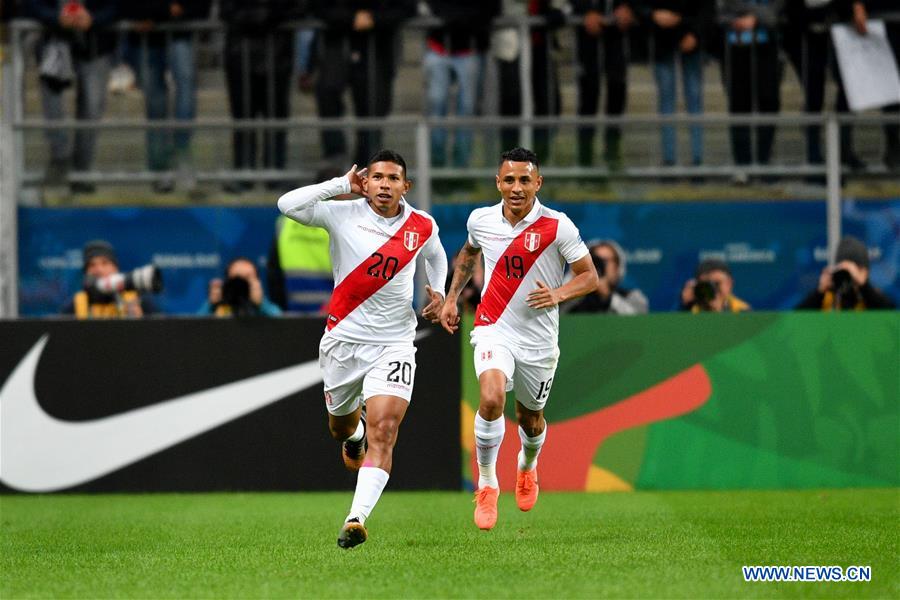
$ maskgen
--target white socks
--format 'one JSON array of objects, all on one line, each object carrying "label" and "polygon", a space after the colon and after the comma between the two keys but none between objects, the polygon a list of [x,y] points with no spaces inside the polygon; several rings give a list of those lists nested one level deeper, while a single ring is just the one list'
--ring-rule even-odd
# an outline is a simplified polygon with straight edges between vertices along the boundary
[{"label": "white socks", "polygon": [[522,446],[518,456],[518,468],[521,470],[531,470],[535,468],[537,464],[537,459],[547,434],[547,427],[545,422],[544,429],[540,434],[534,437],[529,437],[520,425],[518,431]]},{"label": "white socks", "polygon": [[363,466],[359,471],[356,488],[349,515],[346,520],[357,518],[363,525],[373,509],[389,479],[389,474],[380,468]]},{"label": "white socks", "polygon": [[360,441],[363,437],[365,433],[365,428],[362,420],[360,420],[357,427],[355,431],[346,441],[355,442]]},{"label": "white socks", "polygon": [[479,471],[478,489],[486,486],[499,489],[499,483],[496,476],[496,463],[500,447],[505,431],[505,422],[502,414],[498,419],[491,421],[485,420],[476,412],[474,424],[477,460]]}]

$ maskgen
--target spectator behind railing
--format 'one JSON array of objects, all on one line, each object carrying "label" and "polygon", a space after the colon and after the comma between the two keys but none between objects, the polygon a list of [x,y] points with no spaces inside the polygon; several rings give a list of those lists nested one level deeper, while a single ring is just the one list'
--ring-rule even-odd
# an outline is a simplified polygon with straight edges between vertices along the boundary
[{"label": "spectator behind railing", "polygon": [[[423,65],[426,87],[426,114],[430,117],[446,117],[449,111],[452,83],[456,82],[456,114],[460,117],[469,117],[475,114],[485,53],[488,48],[491,20],[500,13],[500,0],[428,0],[426,4],[431,14],[444,22],[443,26],[428,31]],[[468,167],[472,147],[472,131],[470,127],[455,128],[451,154],[453,167]],[[433,166],[447,166],[448,133],[445,128],[437,127],[431,130],[431,157]]]},{"label": "spectator behind railing", "polygon": [[197,315],[222,317],[237,316],[241,317],[254,316],[276,317],[281,315],[281,309],[266,298],[255,264],[247,257],[238,257],[229,262],[225,270],[224,279],[214,279],[209,282],[207,300],[198,311]]},{"label": "spectator behind railing", "polygon": [[863,242],[852,236],[846,236],[840,242],[836,251],[834,265],[823,268],[817,287],[795,308],[827,311],[889,309],[896,308],[896,304],[881,290],[871,284],[869,280],[869,269],[870,263],[868,250]]},{"label": "spectator behind railing", "polygon": [[[713,0],[646,0],[641,7],[642,20],[649,23],[653,52],[651,57],[657,88],[658,110],[662,116],[675,113],[677,97],[676,73],[680,63],[685,106],[689,114],[703,114],[703,82],[704,44],[709,36],[709,26],[714,22],[715,8]],[[667,125],[662,127],[662,162],[665,167],[677,164],[677,139],[674,126]],[[692,164],[696,166],[703,163],[703,129],[701,124],[690,126],[690,142]]]},{"label": "spectator behind railing", "polygon": [[[900,170],[900,103],[883,107],[882,112],[889,115],[894,115],[894,119],[886,123],[883,127],[885,138],[885,147],[883,160],[887,168],[893,170]],[[900,66],[900,20],[897,20],[900,13],[900,2],[896,0],[867,0],[866,5],[872,18],[879,18],[881,13],[893,13],[894,19],[886,22],[886,31],[889,43],[893,52],[896,63]]]},{"label": "spectator behind railing", "polygon": [[[780,109],[780,84],[782,75],[778,50],[776,24],[784,0],[718,0],[720,14],[728,23],[725,27],[725,59],[722,63],[723,81],[728,99],[728,111],[733,114],[762,113],[777,114]],[[755,153],[750,127],[746,125],[735,125],[730,127],[731,144],[734,161],[739,166],[754,163],[768,165],[771,158],[776,128],[770,124],[755,127],[756,135]],[[748,175],[743,171],[737,171],[734,177],[735,183],[744,184],[748,182]]]},{"label": "spectator behind railing", "polygon": [[[632,0],[571,0],[575,15],[583,16],[583,26],[576,29],[577,59],[579,64],[578,85],[578,116],[595,115],[599,106],[601,68],[600,64],[601,44],[607,92],[605,114],[610,117],[624,114],[627,97],[627,33],[637,23]],[[611,170],[621,169],[621,128],[617,125],[606,126],[604,134],[604,159]],[[594,127],[586,126],[578,129],[578,163],[583,166],[594,166]]]},{"label": "spectator behind railing", "polygon": [[[24,0],[21,9],[24,16],[36,19],[44,25],[44,31],[38,46],[38,58],[43,115],[47,121],[61,120],[64,115],[63,91],[74,83],[77,87],[75,115],[78,120],[99,120],[105,111],[107,86],[116,37],[105,28],[117,19],[117,2],[113,0],[74,0],[63,3],[58,0]],[[91,169],[95,153],[97,131],[89,129],[77,129],[74,138],[74,148],[70,148],[67,132],[63,130],[47,130],[46,136],[50,146],[50,161],[46,169],[45,178],[49,183],[58,184],[67,182],[69,170],[86,171]],[[69,187],[73,193],[94,192],[94,184],[84,182],[72,182]]]},{"label": "spectator behind railing", "polygon": [[[303,17],[305,3],[286,0],[221,0],[221,16],[227,27],[225,50],[225,66],[231,115],[234,119],[245,120],[261,117],[268,119],[285,119],[289,117],[289,98],[294,52],[294,32],[281,27],[285,22]],[[244,170],[261,168],[283,170],[286,165],[286,130],[266,128],[263,132],[263,148],[257,148],[257,131],[242,128],[233,132],[233,165],[235,169]],[[252,181],[234,181],[226,185],[226,191],[238,193],[252,187]],[[266,188],[272,190],[283,189],[287,184],[277,181],[267,181]]]},{"label": "spectator behind railing", "polygon": [[[196,116],[196,54],[193,34],[188,31],[179,31],[168,34],[153,31],[157,24],[209,18],[210,0],[145,0],[140,2],[127,2],[122,5],[123,17],[136,22],[135,31],[128,35],[128,43],[133,52],[139,81],[144,94],[146,116],[149,121],[172,118],[191,122]],[[149,171],[166,172],[177,168],[186,175],[192,174],[193,170],[190,146],[191,131],[186,129],[168,130],[148,129],[146,133],[146,158]],[[160,193],[172,192],[175,182],[168,176],[153,181],[153,190]],[[166,76],[167,70],[171,75],[174,91],[174,108],[170,109],[168,88]],[[181,178],[189,190],[193,188],[192,177]]]},{"label": "spectator behind railing", "polygon": [[[801,83],[804,97],[804,111],[808,113],[821,113],[824,106],[827,65],[831,65],[832,74],[837,87],[836,110],[841,113],[848,112],[848,105],[830,34],[830,25],[839,21],[852,21],[859,33],[865,30],[865,8],[862,2],[852,2],[848,0],[829,0],[812,4],[806,0],[785,0],[784,27],[782,38],[783,47]],[[805,129],[807,161],[811,164],[822,164],[824,160],[821,143],[821,126],[811,125]],[[855,170],[865,167],[852,150],[852,133],[849,125],[842,125],[841,130],[841,158],[843,163]],[[814,182],[825,183],[822,176],[808,178]]]},{"label": "spectator behind railing", "polygon": [[737,297],[733,294],[734,280],[728,265],[724,260],[713,258],[703,259],[698,266],[694,278],[690,279],[684,284],[681,294],[681,310],[689,311],[693,313],[706,312],[730,312],[734,313],[747,311],[751,309],[750,305]]},{"label": "spectator behind railing", "polygon": [[[514,0],[505,0],[502,4],[503,17],[543,16],[548,26],[531,28],[532,64],[530,83],[532,87],[535,116],[559,116],[561,111],[559,72],[553,53],[560,47],[554,31],[564,25],[566,15],[571,12],[570,4],[564,0],[538,0],[526,3]],[[499,115],[504,116],[518,116],[522,114],[521,98],[520,61],[521,42],[518,30],[514,28],[502,28],[494,31],[491,38],[492,53],[497,61],[499,80]],[[551,146],[551,128],[539,127],[534,130],[534,144],[536,155],[549,157]],[[520,146],[518,127],[504,127],[501,132],[501,145],[505,148]]]},{"label": "spectator behind railing", "polygon": [[[319,32],[318,78],[316,88],[317,109],[320,117],[331,118],[342,117],[347,113],[342,96],[349,85],[352,95],[354,114],[358,117],[383,117],[389,114],[392,106],[393,88],[397,62],[396,50],[397,34],[402,23],[416,14],[414,0],[314,0],[313,5],[313,16],[325,22],[325,29]],[[348,162],[367,164],[369,158],[381,145],[382,130],[357,130],[353,160],[348,160],[349,153],[343,132],[338,129],[321,130],[324,159],[331,165],[342,165]]]}]

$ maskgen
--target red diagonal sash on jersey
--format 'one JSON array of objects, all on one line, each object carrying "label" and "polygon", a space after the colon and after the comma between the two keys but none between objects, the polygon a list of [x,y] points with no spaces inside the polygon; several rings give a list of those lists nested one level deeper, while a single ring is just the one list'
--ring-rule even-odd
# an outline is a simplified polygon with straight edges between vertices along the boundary
[{"label": "red diagonal sash on jersey", "polygon": [[[557,234],[558,220],[547,217],[540,217],[511,242],[496,264],[488,286],[484,292],[475,317],[475,326],[489,325],[497,322],[529,271],[543,251],[555,240]],[[513,256],[522,261],[520,271],[518,260],[513,263]],[[516,267],[508,272],[508,266]]]},{"label": "red diagonal sash on jersey", "polygon": [[330,301],[326,326],[329,331],[349,314],[386,284],[415,257],[417,252],[429,238],[433,229],[431,220],[413,212],[391,238],[345,277],[335,288]]}]

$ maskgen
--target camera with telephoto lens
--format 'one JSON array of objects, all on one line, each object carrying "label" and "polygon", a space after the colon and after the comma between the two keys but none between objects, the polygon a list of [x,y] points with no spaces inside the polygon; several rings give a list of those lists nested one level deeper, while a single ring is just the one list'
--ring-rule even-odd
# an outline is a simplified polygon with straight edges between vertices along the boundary
[{"label": "camera with telephoto lens", "polygon": [[155,265],[149,264],[137,268],[129,272],[117,273],[102,277],[97,277],[86,275],[83,282],[84,290],[103,295],[110,295],[125,291],[136,291],[142,293],[159,293],[163,288],[163,284],[161,272]]},{"label": "camera with telephoto lens", "polygon": [[599,278],[600,277],[604,277],[606,269],[606,261],[605,259],[594,254],[592,254],[592,259]]},{"label": "camera with telephoto lens", "polygon": [[254,307],[250,298],[250,285],[247,279],[242,277],[233,276],[226,279],[222,285],[222,297],[221,304],[230,307],[232,314],[239,315],[254,314]]},{"label": "camera with telephoto lens", "polygon": [[718,282],[704,280],[700,280],[695,283],[693,292],[696,303],[701,310],[711,310],[711,303],[718,293],[719,289]]},{"label": "camera with telephoto lens", "polygon": [[842,308],[849,308],[855,306],[859,300],[857,288],[849,271],[845,269],[834,270],[831,276],[832,282],[832,288],[835,299],[835,306]]}]

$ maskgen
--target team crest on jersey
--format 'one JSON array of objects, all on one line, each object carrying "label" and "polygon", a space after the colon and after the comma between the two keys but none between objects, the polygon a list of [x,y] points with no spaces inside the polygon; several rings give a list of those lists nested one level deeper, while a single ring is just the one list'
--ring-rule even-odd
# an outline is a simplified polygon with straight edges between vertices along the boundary
[{"label": "team crest on jersey", "polygon": [[408,251],[414,251],[418,247],[419,243],[419,233],[414,231],[405,231],[403,240],[404,246]]},{"label": "team crest on jersey", "polygon": [[530,252],[533,252],[540,247],[540,238],[541,234],[533,232],[526,232],[524,238],[524,248]]}]

